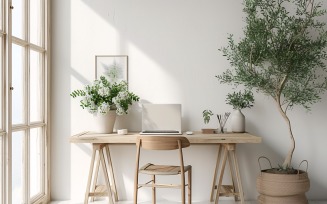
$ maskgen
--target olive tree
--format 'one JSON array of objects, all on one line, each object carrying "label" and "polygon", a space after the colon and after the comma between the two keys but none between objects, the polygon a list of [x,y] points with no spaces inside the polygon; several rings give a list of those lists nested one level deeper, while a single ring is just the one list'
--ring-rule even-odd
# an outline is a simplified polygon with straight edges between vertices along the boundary
[{"label": "olive tree", "polygon": [[295,146],[295,142],[290,119],[287,112],[297,105],[301,106],[306,109],[310,110],[311,105],[319,101],[322,95],[327,89],[326,49],[327,43],[326,23],[322,21],[322,16],[326,15],[326,10],[322,8],[322,3],[311,0],[244,0],[244,11],[246,15],[244,31],[244,36],[236,42],[232,34],[228,36],[228,45],[220,50],[230,63],[231,67],[221,74],[216,76],[220,82],[237,86],[242,85],[251,90],[255,90],[269,96],[275,101],[277,109],[284,119],[287,124],[291,144],[287,155],[282,166],[285,169],[291,167],[291,162]]}]

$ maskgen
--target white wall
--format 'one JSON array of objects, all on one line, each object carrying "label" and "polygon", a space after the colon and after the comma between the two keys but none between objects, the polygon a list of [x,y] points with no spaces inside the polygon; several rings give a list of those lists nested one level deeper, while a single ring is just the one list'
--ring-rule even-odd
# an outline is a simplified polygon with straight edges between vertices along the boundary
[{"label": "white wall", "polygon": [[[214,76],[223,72],[230,65],[217,49],[227,44],[227,33],[233,33],[237,37],[242,35],[243,17],[241,1],[217,0],[140,0],[136,1],[120,0],[57,0],[52,2],[52,93],[51,188],[52,200],[82,200],[84,195],[91,149],[89,144],[69,144],[69,136],[93,128],[92,116],[80,108],[78,100],[73,100],[69,95],[72,90],[82,88],[84,84],[91,82],[94,78],[95,55],[108,55],[125,54],[129,56],[129,89],[136,93],[145,101],[156,103],[181,103],[183,108],[183,130],[199,130],[204,126],[201,114],[204,109],[212,109],[216,113],[231,111],[231,107],[225,104],[225,96],[232,88],[219,84]],[[259,172],[257,158],[262,155],[269,156],[274,164],[281,163],[289,144],[286,127],[270,99],[257,94],[255,107],[244,111],[247,118],[247,131],[264,138],[262,144],[246,144],[238,146],[238,154],[246,200],[256,199],[255,180]],[[311,181],[311,189],[307,194],[310,199],[327,199],[327,179],[324,175],[327,170],[326,156],[327,152],[326,146],[327,142],[326,133],[327,98],[324,94],[322,102],[313,106],[311,114],[296,108],[291,114],[297,146],[294,156],[295,168],[303,158],[309,160],[309,173]],[[211,183],[217,149],[213,146],[205,146],[197,145],[185,150],[186,163],[193,165],[194,171],[193,201],[209,200]],[[112,147],[112,155],[121,199],[132,200],[132,193],[135,147],[130,145]],[[121,123],[124,122],[129,130],[140,130],[140,108],[136,104],[129,115],[119,119]],[[171,193],[158,193],[166,199],[179,199],[179,192],[171,191]],[[141,199],[150,199],[150,191],[141,191]],[[148,155],[149,158],[163,160],[159,155]],[[210,125],[216,127],[216,121]]]}]

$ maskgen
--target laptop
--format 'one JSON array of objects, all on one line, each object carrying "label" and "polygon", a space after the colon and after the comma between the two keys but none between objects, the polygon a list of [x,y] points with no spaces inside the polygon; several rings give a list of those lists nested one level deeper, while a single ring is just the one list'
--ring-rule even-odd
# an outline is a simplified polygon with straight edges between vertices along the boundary
[{"label": "laptop", "polygon": [[177,135],[182,134],[181,125],[181,104],[142,104],[142,132],[139,134],[148,135]]}]

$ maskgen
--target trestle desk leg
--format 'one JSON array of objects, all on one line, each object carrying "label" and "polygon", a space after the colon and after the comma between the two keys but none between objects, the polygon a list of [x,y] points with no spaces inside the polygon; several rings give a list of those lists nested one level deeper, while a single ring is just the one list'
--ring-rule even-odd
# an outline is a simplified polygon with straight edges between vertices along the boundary
[{"label": "trestle desk leg", "polygon": [[109,199],[110,204],[114,204],[114,201],[112,196],[112,192],[109,179],[105,161],[103,149],[100,149],[99,152],[101,164],[102,166],[105,179],[105,182],[106,186]]},{"label": "trestle desk leg", "polygon": [[109,146],[109,144],[105,147],[106,149],[107,157],[109,170],[109,174],[111,179],[112,184],[112,188],[114,196],[115,201],[118,201],[118,193],[117,191],[115,179],[113,167],[111,157]]},{"label": "trestle desk leg", "polygon": [[90,166],[88,179],[87,186],[85,194],[84,204],[87,204],[88,202],[89,195],[90,191],[91,182],[93,174],[94,163],[96,155],[96,148],[93,146],[92,156]]},{"label": "trestle desk leg", "polygon": [[238,186],[240,201],[241,199],[241,204],[244,204],[245,203],[244,199],[244,195],[242,186],[240,173],[238,165],[238,163],[236,155],[236,148],[234,148],[231,153],[232,153],[232,158],[234,162],[236,177]]},{"label": "trestle desk leg", "polygon": [[223,145],[223,155],[222,166],[220,171],[218,185],[216,195],[215,204],[218,204],[220,191],[221,191],[222,183],[222,181],[223,177],[226,164],[228,153],[228,151],[225,145]]},{"label": "trestle desk leg", "polygon": [[[219,179],[217,189],[216,195],[215,204],[218,204],[219,200],[220,194],[229,196],[230,195],[234,195],[235,200],[238,200],[239,197],[241,201],[241,204],[244,204],[244,196],[239,169],[238,163],[236,155],[236,144],[221,144],[223,153],[222,160],[222,164],[219,175]],[[230,170],[232,182],[232,186],[223,186],[222,183],[223,177],[226,166],[227,158],[230,168]],[[219,166],[220,159],[220,154],[219,152],[218,156],[213,185],[213,187],[215,187],[216,183],[215,179],[217,172],[217,166]],[[226,194],[226,189],[230,189],[231,192],[227,193]],[[236,192],[236,184],[238,188],[238,192]],[[214,188],[213,188],[211,197],[213,194]],[[210,198],[212,202],[212,197]],[[221,190],[224,189],[223,191]],[[220,192],[225,192],[223,193]]]},{"label": "trestle desk leg", "polygon": [[221,152],[222,148],[220,144],[218,144],[218,153],[217,157],[215,170],[213,180],[211,192],[210,198],[210,202],[213,202],[214,194],[214,193],[216,189],[216,182],[217,174],[218,172],[221,159]]},{"label": "trestle desk leg", "polygon": [[[100,160],[100,156],[99,154],[96,160],[96,166],[94,174],[93,182],[92,187],[92,192],[95,192],[96,186],[97,181],[99,172]],[[91,201],[94,202],[95,196],[93,196],[92,198],[91,196]]]}]

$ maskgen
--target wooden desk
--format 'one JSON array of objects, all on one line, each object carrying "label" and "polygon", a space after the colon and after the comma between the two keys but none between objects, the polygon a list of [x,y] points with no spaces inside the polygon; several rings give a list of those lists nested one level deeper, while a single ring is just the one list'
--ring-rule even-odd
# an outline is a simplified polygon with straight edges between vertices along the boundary
[{"label": "wooden desk", "polygon": [[[248,133],[236,133],[214,134],[203,134],[195,131],[193,135],[188,135],[184,134],[181,136],[187,137],[191,144],[213,144],[232,143],[236,144],[245,143],[261,143],[262,140],[261,137],[255,136]],[[70,143],[98,143],[121,144],[136,144],[136,138],[141,134],[137,133],[130,133],[126,135],[110,134],[101,134],[89,132],[84,132],[70,137]]]},{"label": "wooden desk", "polygon": [[[218,153],[212,187],[210,201],[213,201],[215,190],[217,190],[215,202],[217,204],[219,200],[219,196],[234,196],[236,200],[240,199],[242,204],[244,204],[244,199],[240,175],[238,165],[236,154],[236,144],[249,143],[261,143],[262,139],[259,137],[246,133],[236,133],[214,134],[203,134],[195,131],[193,135],[189,135],[183,134],[183,136],[187,137],[191,144],[217,144],[219,148]],[[89,132],[84,132],[70,137],[70,143],[89,143],[93,144],[93,152],[99,149],[99,145],[104,144],[135,144],[137,136],[139,136],[139,133],[130,133],[126,135],[110,134],[100,134]],[[113,170],[108,145],[107,148],[107,154],[109,165],[109,173],[113,182],[112,187],[113,193],[116,201],[118,200],[118,196],[116,188]],[[232,178],[232,185],[222,185],[222,180],[227,160],[230,166]],[[92,172],[88,172],[90,173],[88,184],[88,190],[89,190],[92,177]],[[95,156],[92,155],[92,159],[90,171],[93,171],[94,159]],[[219,171],[219,177],[218,184],[216,184],[217,172]],[[97,162],[97,171],[99,168],[99,162]],[[238,188],[238,192],[236,192],[236,187]],[[221,168],[219,167],[221,162]]]}]

